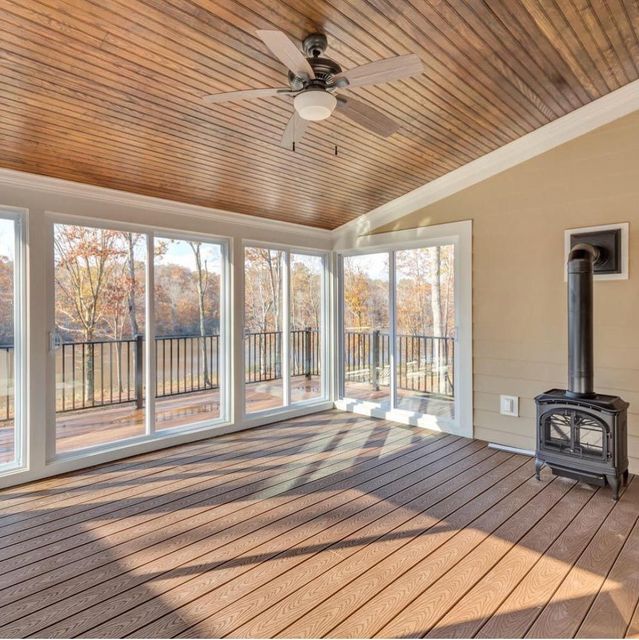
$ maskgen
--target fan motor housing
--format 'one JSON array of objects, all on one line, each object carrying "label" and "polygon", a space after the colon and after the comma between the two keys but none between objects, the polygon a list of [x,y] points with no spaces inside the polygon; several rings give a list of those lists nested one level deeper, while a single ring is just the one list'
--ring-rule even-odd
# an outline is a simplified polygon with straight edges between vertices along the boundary
[{"label": "fan motor housing", "polygon": [[289,70],[288,77],[289,84],[293,90],[300,90],[307,86],[317,86],[323,88],[330,84],[334,76],[342,72],[341,66],[329,58],[319,57],[306,58],[313,69],[316,78],[306,81],[301,78]]}]

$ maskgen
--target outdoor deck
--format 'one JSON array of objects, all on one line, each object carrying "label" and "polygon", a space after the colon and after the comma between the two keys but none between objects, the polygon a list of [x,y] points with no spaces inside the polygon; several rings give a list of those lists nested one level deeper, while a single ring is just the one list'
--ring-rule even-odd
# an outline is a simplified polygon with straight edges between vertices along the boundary
[{"label": "outdoor deck", "polygon": [[[116,405],[83,409],[58,414],[56,426],[57,442],[57,452],[62,453],[118,441],[144,434],[144,410],[135,408],[134,402]],[[201,391],[158,399],[156,403],[156,430],[164,430],[195,422],[214,419],[219,416],[220,395],[218,390]],[[281,397],[281,379],[272,382],[252,383],[246,385],[247,410],[254,412],[278,405],[277,396]],[[303,376],[297,376],[290,382],[297,401],[319,396],[321,380],[319,376],[313,376],[309,379]],[[0,424],[0,463],[9,461],[13,454],[14,427],[10,423]]]},{"label": "outdoor deck", "polygon": [[489,448],[485,443],[331,411],[146,455],[0,492],[0,637],[274,637],[416,637],[617,637],[639,635],[639,483],[634,477],[618,504],[611,501],[609,489],[595,489],[544,473],[542,482],[535,480],[531,459]]}]

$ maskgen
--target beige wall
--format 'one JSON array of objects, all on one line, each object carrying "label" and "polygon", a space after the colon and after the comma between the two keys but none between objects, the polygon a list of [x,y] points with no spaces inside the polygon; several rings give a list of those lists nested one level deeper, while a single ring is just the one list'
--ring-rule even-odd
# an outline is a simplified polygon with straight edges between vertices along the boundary
[{"label": "beige wall", "polygon": [[[374,232],[405,229],[467,219],[473,219],[474,419],[477,438],[529,449],[534,448],[535,420],[534,395],[554,386],[565,388],[567,359],[565,283],[563,277],[564,229],[618,222],[630,222],[630,279],[595,283],[595,382],[598,392],[620,395],[630,403],[630,443],[631,469],[639,473],[639,111],[383,227]],[[501,393],[520,395],[520,418],[500,416],[498,400]]]}]

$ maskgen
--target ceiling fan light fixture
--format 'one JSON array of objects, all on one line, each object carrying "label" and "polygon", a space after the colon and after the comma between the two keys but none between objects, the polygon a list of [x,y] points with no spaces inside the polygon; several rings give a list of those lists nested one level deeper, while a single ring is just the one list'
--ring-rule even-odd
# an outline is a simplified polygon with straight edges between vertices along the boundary
[{"label": "ceiling fan light fixture", "polygon": [[297,95],[294,99],[294,108],[302,119],[310,121],[320,121],[326,119],[331,115],[337,104],[337,100],[335,96],[321,89],[315,90],[311,89]]}]

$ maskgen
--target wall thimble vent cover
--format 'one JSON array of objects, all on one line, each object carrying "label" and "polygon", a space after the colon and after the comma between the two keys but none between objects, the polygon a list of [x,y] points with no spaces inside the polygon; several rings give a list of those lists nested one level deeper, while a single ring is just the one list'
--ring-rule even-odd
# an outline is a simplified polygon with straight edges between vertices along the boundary
[{"label": "wall thimble vent cover", "polygon": [[628,279],[628,223],[613,224],[565,230],[565,264],[571,248],[580,243],[586,243],[598,247],[601,256],[594,264],[594,280],[605,280]]}]

